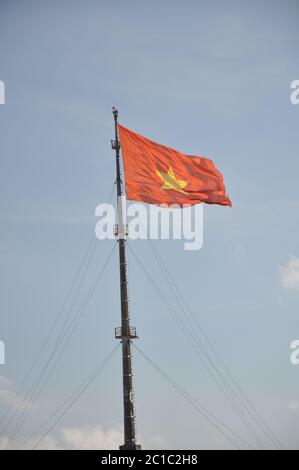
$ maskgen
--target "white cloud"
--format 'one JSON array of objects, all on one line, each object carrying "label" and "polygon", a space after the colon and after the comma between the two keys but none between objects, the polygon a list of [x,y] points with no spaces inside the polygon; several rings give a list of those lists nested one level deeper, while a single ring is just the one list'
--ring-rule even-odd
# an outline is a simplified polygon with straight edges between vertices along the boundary
[{"label": "white cloud", "polygon": [[7,448],[8,444],[9,441],[7,436],[1,436],[0,434],[0,450],[3,450]]},{"label": "white cloud", "polygon": [[165,449],[169,447],[166,442],[164,437],[160,435],[158,435],[150,438],[146,441],[142,439],[140,440],[142,443],[142,447],[145,449]]},{"label": "white cloud", "polygon": [[[62,450],[65,448],[61,446],[60,445],[60,444],[56,438],[50,435],[44,438],[40,446],[38,446],[38,449],[47,450]],[[37,443],[40,438],[40,435],[39,437],[35,437],[35,439],[30,440],[24,447],[24,449],[32,449],[35,444]],[[18,448],[17,444],[15,447]],[[21,443],[19,447],[22,445]]]},{"label": "white cloud", "polygon": [[[37,449],[50,450],[61,449],[68,450],[83,450],[118,449],[123,440],[123,434],[120,427],[118,428],[105,430],[104,428],[98,425],[85,425],[80,427],[70,427],[62,429],[59,433],[57,437],[51,435],[47,435],[38,446]],[[28,441],[26,444],[25,449],[32,449],[35,444],[37,444],[43,434],[40,436],[36,436]],[[8,447],[9,440],[7,436],[0,436],[0,449],[4,449]],[[25,441],[26,443],[26,436],[22,436],[18,442],[14,442],[13,448],[16,449],[20,448]]]},{"label": "white cloud", "polygon": [[121,430],[119,429],[104,430],[101,426],[96,426],[86,425],[79,428],[75,428],[75,427],[63,429],[61,432],[65,446],[66,448],[71,449],[118,449],[119,445],[122,443],[123,437]]},{"label": "white cloud", "polygon": [[299,401],[297,400],[295,400],[291,402],[287,405],[288,407],[289,408],[294,411],[299,411]]},{"label": "white cloud", "polygon": [[[105,429],[99,425],[86,425],[75,427],[68,427],[61,429],[56,435],[48,434],[36,448],[42,450],[99,450],[103,449],[109,450],[118,449],[123,442],[123,431],[120,425],[110,429]],[[142,447],[146,449],[162,449],[168,447],[163,437],[157,435],[149,438],[146,443],[142,438],[138,441],[142,443]],[[32,449],[44,435],[41,431],[41,435],[35,436],[30,440],[24,435],[20,437],[18,441],[15,441],[12,448],[17,449],[21,448],[26,443],[23,449]],[[7,436],[0,436],[0,449],[7,449],[9,444],[9,440]]]},{"label": "white cloud", "polygon": [[[41,436],[35,436],[35,438],[30,440],[27,442],[26,436],[22,436],[22,437],[18,439],[13,441],[12,445],[9,445],[10,441],[8,437],[4,435],[5,436],[0,436],[0,450],[5,450],[9,448],[10,449],[16,450],[21,448],[27,450],[32,448],[37,443]],[[64,449],[60,445],[56,438],[52,436],[46,436],[43,441],[39,449],[48,450],[60,450]],[[23,443],[26,442],[26,445]]]},{"label": "white cloud", "polygon": [[[86,425],[79,427],[67,427],[62,429],[56,436],[50,435],[46,436],[38,447],[40,449],[118,449],[123,440],[123,434],[121,426],[117,426],[111,429],[105,429],[99,425]],[[17,397],[15,392],[12,388],[12,382],[7,378],[0,374],[0,404],[5,408],[10,405],[14,410],[22,411],[30,403]],[[8,447],[9,443],[9,438],[5,435],[0,435],[0,449],[4,449]],[[26,436],[20,436],[20,440],[13,442],[13,449],[19,449],[27,439]],[[36,436],[26,444],[26,449],[32,448],[39,440],[42,435]]]},{"label": "white cloud", "polygon": [[299,258],[297,257],[291,257],[284,266],[280,267],[279,269],[282,287],[287,288],[285,289],[299,290]]}]

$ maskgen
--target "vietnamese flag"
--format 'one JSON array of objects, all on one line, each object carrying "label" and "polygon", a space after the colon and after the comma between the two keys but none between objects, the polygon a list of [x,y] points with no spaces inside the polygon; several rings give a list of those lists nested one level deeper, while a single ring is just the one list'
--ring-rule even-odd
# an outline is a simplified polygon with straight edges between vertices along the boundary
[{"label": "vietnamese flag", "polygon": [[118,124],[126,185],[126,193],[127,199],[152,204],[164,204],[168,205],[177,204],[181,206],[186,205],[192,205],[203,202],[209,204],[216,204],[226,206],[231,206],[230,199],[226,193],[222,175],[210,159],[200,156],[190,156],[150,140]]}]

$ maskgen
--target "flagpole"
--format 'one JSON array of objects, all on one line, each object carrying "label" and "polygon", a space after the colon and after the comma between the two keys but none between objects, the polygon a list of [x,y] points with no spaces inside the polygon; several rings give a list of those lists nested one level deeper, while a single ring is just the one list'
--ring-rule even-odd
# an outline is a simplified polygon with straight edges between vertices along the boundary
[{"label": "flagpole", "polygon": [[116,159],[116,170],[118,223],[115,227],[114,233],[118,240],[119,252],[120,288],[121,306],[121,327],[115,329],[115,337],[120,340],[122,347],[122,364],[123,386],[124,435],[124,444],[120,446],[120,450],[136,450],[141,449],[140,445],[136,443],[136,438],[135,413],[133,383],[132,358],[131,349],[132,340],[137,337],[135,328],[130,326],[127,273],[126,252],[126,246],[127,226],[125,223],[125,194],[121,177],[120,160],[120,144],[118,134],[118,109],[113,105],[113,111],[115,127],[115,140],[112,140],[112,147],[115,151]]}]

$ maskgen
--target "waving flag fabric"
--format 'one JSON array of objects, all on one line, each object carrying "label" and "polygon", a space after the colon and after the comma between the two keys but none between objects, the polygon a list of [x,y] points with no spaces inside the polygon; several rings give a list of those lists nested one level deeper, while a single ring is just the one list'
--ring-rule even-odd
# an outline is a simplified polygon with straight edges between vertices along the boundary
[{"label": "waving flag fabric", "polygon": [[231,201],[226,193],[222,175],[210,159],[200,156],[190,156],[150,140],[120,125],[118,125],[124,168],[127,199],[152,204],[164,204],[169,205],[176,204],[180,206],[187,205],[192,205],[203,202],[209,204],[216,204],[226,206],[231,206]]}]

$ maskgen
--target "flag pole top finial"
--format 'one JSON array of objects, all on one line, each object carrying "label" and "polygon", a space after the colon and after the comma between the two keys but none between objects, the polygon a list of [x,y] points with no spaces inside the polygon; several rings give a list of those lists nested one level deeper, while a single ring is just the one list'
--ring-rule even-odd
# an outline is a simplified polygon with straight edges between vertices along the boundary
[{"label": "flag pole top finial", "polygon": [[114,114],[114,119],[117,120],[118,114],[118,110],[115,104],[114,104],[112,108],[113,116]]}]

